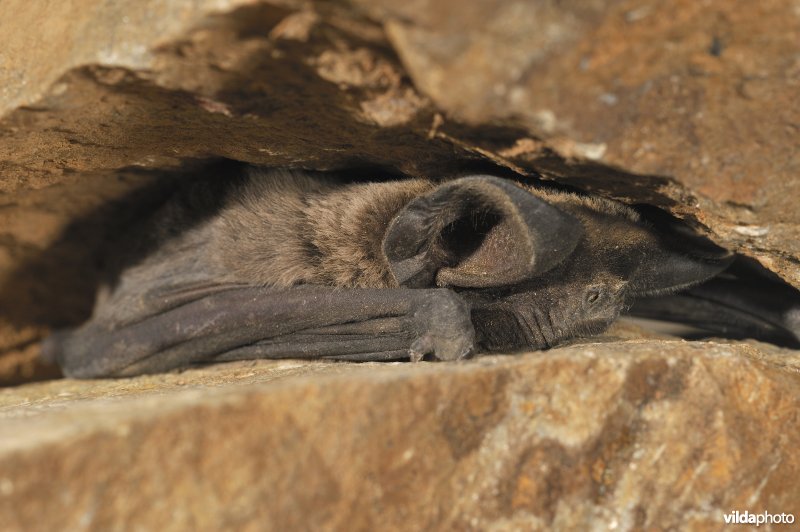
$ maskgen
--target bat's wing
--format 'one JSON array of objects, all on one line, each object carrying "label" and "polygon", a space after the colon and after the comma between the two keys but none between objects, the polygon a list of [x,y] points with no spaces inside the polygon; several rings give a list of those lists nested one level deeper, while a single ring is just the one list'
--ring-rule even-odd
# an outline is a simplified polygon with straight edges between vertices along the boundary
[{"label": "bat's wing", "polygon": [[244,286],[198,290],[170,302],[135,321],[121,325],[92,322],[77,330],[52,336],[46,341],[45,352],[59,363],[66,374],[73,377],[124,376],[165,371],[197,363],[250,358],[331,358],[365,360],[405,359],[430,355],[440,359],[457,359],[470,355],[474,335],[467,306],[459,296],[446,289],[417,290],[403,289],[341,289],[308,286],[289,289],[277,289]]},{"label": "bat's wing", "polygon": [[730,338],[752,338],[788,347],[800,348],[800,292],[780,281],[765,275],[741,260],[737,260],[730,270],[706,282],[680,293],[637,299],[627,313],[633,316],[656,320],[682,323],[705,331],[710,335],[718,335]]}]

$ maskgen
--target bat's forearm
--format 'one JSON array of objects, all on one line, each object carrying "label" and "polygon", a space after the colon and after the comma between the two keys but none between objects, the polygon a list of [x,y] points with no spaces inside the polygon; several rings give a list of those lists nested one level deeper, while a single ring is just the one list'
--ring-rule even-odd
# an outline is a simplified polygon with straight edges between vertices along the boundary
[{"label": "bat's forearm", "polygon": [[471,353],[474,337],[467,304],[452,291],[444,289],[341,289],[308,286],[282,290],[257,287],[238,287],[212,294],[119,328],[110,328],[92,323],[72,333],[52,337],[47,348],[70,377],[124,376],[163,371],[196,363],[239,358],[246,353],[248,358],[325,357],[385,359],[388,352],[405,351],[407,358],[417,339],[423,339],[429,355],[439,359],[458,359]]}]

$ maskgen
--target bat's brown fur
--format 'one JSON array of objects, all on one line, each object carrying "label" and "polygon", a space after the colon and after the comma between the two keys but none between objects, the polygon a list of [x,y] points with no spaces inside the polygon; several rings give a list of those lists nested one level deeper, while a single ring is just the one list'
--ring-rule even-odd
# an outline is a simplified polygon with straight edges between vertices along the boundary
[{"label": "bat's brown fur", "polygon": [[[413,199],[434,189],[437,185],[430,180],[414,179],[387,182],[342,184],[322,176],[285,170],[254,169],[246,182],[233,191],[212,223],[211,237],[206,249],[207,258],[219,270],[220,278],[228,281],[269,286],[290,286],[300,284],[319,284],[343,287],[379,288],[397,286],[381,248],[386,229],[396,214]],[[607,224],[615,219],[637,222],[639,218],[635,211],[619,203],[604,199],[542,189],[520,184],[519,186],[581,219],[589,229],[587,239],[608,240],[612,237]],[[650,233],[631,224],[619,223],[619,229],[627,232],[622,239],[617,232],[613,237],[626,243],[626,247],[639,245]]]},{"label": "bat's brown fur", "polygon": [[413,198],[432,189],[434,185],[428,181],[417,179],[394,182],[345,184],[303,173],[280,170],[254,170],[247,182],[232,193],[213,225],[208,250],[209,257],[228,281],[275,286],[289,286],[299,284],[319,284],[344,287],[387,287],[396,286],[381,248],[384,233],[395,214]]}]

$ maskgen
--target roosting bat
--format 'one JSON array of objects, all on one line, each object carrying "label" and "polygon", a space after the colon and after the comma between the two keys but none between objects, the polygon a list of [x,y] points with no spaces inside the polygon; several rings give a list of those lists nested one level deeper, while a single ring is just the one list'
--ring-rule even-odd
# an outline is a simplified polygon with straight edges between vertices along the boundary
[{"label": "roosting bat", "polygon": [[440,183],[419,179],[351,184],[325,174],[255,169],[224,186],[203,181],[190,184],[161,208],[139,235],[124,244],[135,259],[101,291],[91,320],[78,329],[53,335],[44,345],[44,354],[59,363],[68,377],[126,376],[163,371],[199,363],[259,358],[322,358],[346,360],[457,360],[482,352],[548,348],[574,337],[601,333],[636,298],[678,291],[714,277],[730,263],[730,254],[716,246],[687,244],[670,230],[656,230],[633,210],[611,200],[543,189],[488,175],[467,176]]}]

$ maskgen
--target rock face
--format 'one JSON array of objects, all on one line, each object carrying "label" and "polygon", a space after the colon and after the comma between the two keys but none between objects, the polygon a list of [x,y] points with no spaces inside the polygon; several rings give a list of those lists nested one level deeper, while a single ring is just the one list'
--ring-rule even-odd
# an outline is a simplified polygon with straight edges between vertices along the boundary
[{"label": "rock face", "polygon": [[[800,86],[800,58],[796,54],[800,15],[796,3],[777,0],[750,6],[744,2],[715,1],[585,1],[568,4],[510,1],[473,3],[470,9],[449,10],[432,8],[437,2],[420,1],[396,7],[394,2],[386,2],[380,13],[389,20],[388,33],[416,83],[442,108],[473,123],[484,123],[502,116],[516,116],[527,128],[545,138],[566,137],[575,154],[641,174],[669,176],[718,203],[730,202],[762,211],[762,221],[798,223],[800,215],[795,203],[800,162],[796,148],[800,118],[800,103],[794,96]],[[460,81],[455,91],[452,80]]]},{"label": "rock face", "polygon": [[468,363],[404,365],[268,362],[226,365],[172,375],[90,383],[67,381],[30,385],[0,393],[0,524],[4,530],[108,529],[419,530],[561,530],[721,529],[727,512],[740,511],[800,514],[799,462],[795,451],[800,444],[798,355],[761,346],[659,341],[631,341],[568,347],[545,353],[479,359]]},{"label": "rock face", "polygon": [[[38,360],[38,341],[52,329],[79,324],[90,314],[104,247],[176,181],[207,172],[227,178],[227,159],[262,165],[350,171],[359,176],[415,175],[441,178],[465,172],[488,171],[579,188],[635,204],[651,204],[685,220],[723,246],[754,258],[791,284],[800,288],[800,55],[800,10],[796,1],[583,0],[570,3],[520,0],[304,1],[201,0],[132,2],[7,0],[0,21],[0,385],[59,376]],[[800,514],[798,487],[798,354],[749,343],[689,343],[643,337],[639,339],[570,347],[543,353],[447,365],[242,364],[126,381],[84,383],[63,380],[6,390],[0,399],[0,527],[5,530],[40,528],[298,528],[567,529],[720,528],[729,510]]]}]

